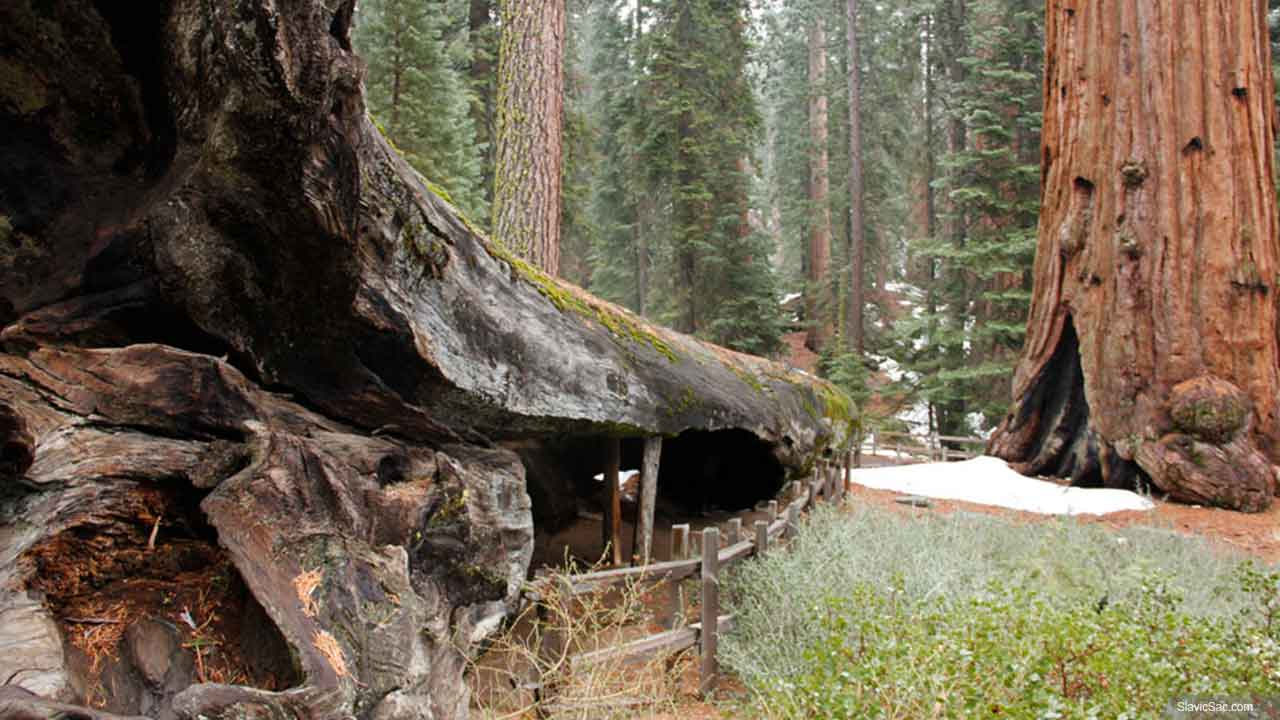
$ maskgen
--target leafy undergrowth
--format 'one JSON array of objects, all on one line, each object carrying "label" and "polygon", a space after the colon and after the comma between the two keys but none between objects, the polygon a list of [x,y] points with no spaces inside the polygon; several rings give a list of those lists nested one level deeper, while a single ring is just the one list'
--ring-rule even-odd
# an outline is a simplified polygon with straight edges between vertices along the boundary
[{"label": "leafy undergrowth", "polygon": [[753,699],[734,715],[777,718],[926,718],[931,717],[1130,718],[1163,716],[1172,703],[1197,698],[1255,698],[1280,695],[1280,572],[1229,556],[1204,542],[1156,529],[1111,530],[1072,522],[1018,524],[996,518],[963,514],[909,518],[869,507],[847,515],[820,509],[789,548],[743,565],[728,581],[728,597],[739,620],[735,632],[722,640],[720,658],[745,682]]}]

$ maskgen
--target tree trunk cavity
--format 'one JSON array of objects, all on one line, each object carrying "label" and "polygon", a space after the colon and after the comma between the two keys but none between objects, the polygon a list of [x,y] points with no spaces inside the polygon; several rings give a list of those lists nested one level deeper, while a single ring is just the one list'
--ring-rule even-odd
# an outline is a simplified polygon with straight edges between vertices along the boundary
[{"label": "tree trunk cavity", "polygon": [[1280,459],[1276,320],[1278,239],[1273,174],[1272,84],[1265,1],[1237,0],[1231,2],[1132,0],[1110,4],[1055,0],[1048,5],[1043,152],[1043,201],[1027,342],[1014,379],[1014,403],[989,448],[1024,472],[1069,476],[1077,484],[1124,486],[1146,479],[1174,499],[1249,511],[1265,510],[1275,493],[1274,463]]},{"label": "tree trunk cavity", "polygon": [[565,0],[535,2],[504,0],[499,4],[502,23],[499,56],[497,138],[493,220],[494,237],[521,257],[554,277],[559,272],[561,205],[563,101],[564,93],[563,60],[565,33]]}]

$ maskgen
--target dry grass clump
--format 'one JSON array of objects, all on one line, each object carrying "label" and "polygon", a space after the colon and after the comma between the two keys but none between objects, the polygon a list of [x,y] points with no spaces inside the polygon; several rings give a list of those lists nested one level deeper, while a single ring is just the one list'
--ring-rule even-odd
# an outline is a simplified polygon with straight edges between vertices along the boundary
[{"label": "dry grass clump", "polygon": [[541,601],[526,606],[504,631],[491,640],[487,651],[475,661],[469,675],[473,691],[473,717],[491,720],[522,718],[555,718],[559,720],[607,720],[611,718],[651,717],[674,712],[685,685],[683,676],[691,663],[687,652],[655,656],[630,663],[615,659],[584,664],[577,656],[652,635],[667,629],[657,622],[670,588],[664,585],[634,584],[599,593],[573,595],[567,592],[577,572],[559,571],[540,579],[535,586]]}]

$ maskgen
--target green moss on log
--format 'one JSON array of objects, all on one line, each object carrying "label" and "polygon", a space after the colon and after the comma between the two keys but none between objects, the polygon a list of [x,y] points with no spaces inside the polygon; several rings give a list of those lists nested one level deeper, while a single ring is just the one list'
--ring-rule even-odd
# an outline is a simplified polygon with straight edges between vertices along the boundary
[{"label": "green moss on log", "polygon": [[614,337],[643,345],[647,345],[673,363],[677,361],[677,356],[671,346],[636,320],[602,303],[588,301],[542,271],[512,254],[498,242],[486,238],[478,233],[474,233],[480,238],[491,255],[510,264],[513,269],[556,306],[562,312],[572,312],[586,319],[599,323],[609,330]]}]

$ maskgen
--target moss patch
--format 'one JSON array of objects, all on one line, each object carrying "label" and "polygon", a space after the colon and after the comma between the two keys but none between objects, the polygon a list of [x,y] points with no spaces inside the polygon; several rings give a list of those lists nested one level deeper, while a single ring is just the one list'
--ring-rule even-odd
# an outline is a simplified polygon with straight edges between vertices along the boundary
[{"label": "moss patch", "polygon": [[1211,398],[1184,403],[1175,408],[1172,417],[1177,428],[1194,436],[1220,443],[1229,441],[1244,424],[1248,411],[1242,404],[1230,398]]},{"label": "moss patch", "polygon": [[1220,444],[1230,442],[1245,425],[1251,412],[1249,401],[1238,387],[1231,383],[1215,377],[1205,376],[1181,383],[1173,388],[1169,412],[1174,426],[1180,431],[1205,442]]},{"label": "moss patch", "polygon": [[636,320],[600,302],[591,300],[575,292],[547,274],[515,256],[497,242],[485,238],[477,233],[491,255],[506,262],[562,312],[572,312],[604,326],[617,338],[628,340],[637,344],[647,345],[673,363],[677,361],[676,353],[667,343]]}]

